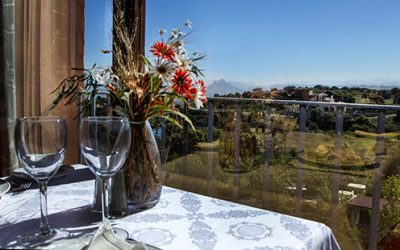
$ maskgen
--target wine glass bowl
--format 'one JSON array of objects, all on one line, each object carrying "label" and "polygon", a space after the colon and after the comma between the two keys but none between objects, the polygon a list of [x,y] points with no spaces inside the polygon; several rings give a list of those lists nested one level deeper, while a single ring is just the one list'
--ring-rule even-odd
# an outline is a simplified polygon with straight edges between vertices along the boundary
[{"label": "wine glass bowl", "polygon": [[47,210],[47,181],[57,172],[63,161],[67,144],[67,127],[65,119],[60,117],[33,116],[18,118],[15,125],[14,136],[16,154],[20,164],[32,178],[38,182],[41,213],[41,218],[39,230],[22,235],[18,237],[18,242],[26,247],[36,247],[42,244],[46,244],[58,238],[62,238],[68,236],[68,232],[53,229],[48,225]]},{"label": "wine glass bowl", "polygon": [[122,167],[128,154],[130,145],[130,129],[129,122],[126,118],[114,117],[88,117],[82,119],[80,130],[80,143],[82,155],[85,159],[87,164],[93,173],[97,176],[106,178],[114,176]]},{"label": "wine glass bowl", "polygon": [[61,165],[64,159],[65,152],[67,141],[67,129],[65,120],[60,117],[26,117],[18,118],[16,123],[15,134],[16,151],[19,161],[25,170],[35,179],[47,179],[56,173],[58,169]]}]

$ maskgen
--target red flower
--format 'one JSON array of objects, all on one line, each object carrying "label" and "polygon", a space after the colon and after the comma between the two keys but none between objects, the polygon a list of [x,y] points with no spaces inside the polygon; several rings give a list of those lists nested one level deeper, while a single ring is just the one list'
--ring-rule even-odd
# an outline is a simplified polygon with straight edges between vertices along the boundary
[{"label": "red flower", "polygon": [[164,104],[162,103],[164,103],[162,98],[158,98],[153,101],[151,106],[162,105]]},{"label": "red flower", "polygon": [[152,52],[154,56],[160,57],[165,59],[168,61],[173,61],[173,60],[175,56],[175,52],[172,47],[168,45],[163,42],[157,42],[151,46],[150,52]]},{"label": "red flower", "polygon": [[203,81],[204,80],[198,80],[197,83],[199,86],[201,91],[205,96],[207,89]]},{"label": "red flower", "polygon": [[115,87],[110,84],[107,84],[106,87],[110,92],[115,92],[116,88],[115,90]]},{"label": "red flower", "polygon": [[175,73],[174,77],[171,81],[175,84],[171,87],[180,95],[184,95],[189,99],[193,99],[192,92],[192,80],[190,76],[189,72],[183,69],[178,69]]},{"label": "red flower", "polygon": [[[164,105],[164,103],[163,99],[159,97],[159,98],[156,99],[152,102],[151,107],[157,106],[160,105]],[[164,112],[163,110],[159,110],[158,114],[159,113],[161,116],[165,113]]]}]

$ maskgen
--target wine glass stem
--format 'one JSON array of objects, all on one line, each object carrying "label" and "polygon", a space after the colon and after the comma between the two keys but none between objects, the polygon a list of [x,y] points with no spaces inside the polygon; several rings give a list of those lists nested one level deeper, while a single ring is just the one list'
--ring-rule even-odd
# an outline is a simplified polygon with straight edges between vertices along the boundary
[{"label": "wine glass stem", "polygon": [[107,221],[109,217],[109,191],[110,181],[110,177],[103,177],[102,180],[102,189],[103,187],[102,194],[102,219],[103,223]]},{"label": "wine glass stem", "polygon": [[39,188],[40,204],[41,212],[41,216],[40,231],[43,235],[47,235],[49,232],[49,227],[47,213],[47,181],[45,180],[39,180],[38,182]]}]

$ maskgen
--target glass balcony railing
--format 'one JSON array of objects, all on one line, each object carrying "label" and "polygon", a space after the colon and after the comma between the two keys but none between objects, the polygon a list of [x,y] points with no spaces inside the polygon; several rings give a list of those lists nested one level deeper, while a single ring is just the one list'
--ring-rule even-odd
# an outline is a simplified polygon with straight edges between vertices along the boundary
[{"label": "glass balcony railing", "polygon": [[165,173],[164,182],[168,185],[207,195],[322,222],[331,227],[343,248],[363,249],[377,244],[400,220],[398,202],[393,201],[397,194],[382,190],[400,184],[400,179],[396,175],[400,166],[399,148],[400,133],[396,112],[400,110],[400,106],[316,102],[284,100],[266,100],[221,98],[209,98],[207,110],[189,110],[188,114],[197,128],[197,132],[189,131],[187,124],[182,131],[173,132],[169,126],[160,128],[160,147],[165,163]]},{"label": "glass balcony railing", "polygon": [[158,139],[163,165],[163,181],[166,185],[210,196],[321,222],[331,227],[343,249],[374,249],[391,231],[400,221],[400,149],[400,106],[317,102],[306,101],[229,98],[209,98],[207,106],[204,110],[185,110],[196,126],[196,131],[191,130],[186,123],[182,130],[161,122],[152,125]]}]

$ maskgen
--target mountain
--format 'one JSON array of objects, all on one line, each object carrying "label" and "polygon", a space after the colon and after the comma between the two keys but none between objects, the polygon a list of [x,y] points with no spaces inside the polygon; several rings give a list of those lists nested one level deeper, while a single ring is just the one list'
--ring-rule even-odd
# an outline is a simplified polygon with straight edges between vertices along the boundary
[{"label": "mountain", "polygon": [[209,97],[213,97],[215,93],[216,94],[225,95],[223,94],[235,93],[237,92],[242,93],[245,89],[237,87],[237,83],[230,82],[223,79],[221,79],[219,80],[214,81],[209,85],[207,87],[207,96]]}]

